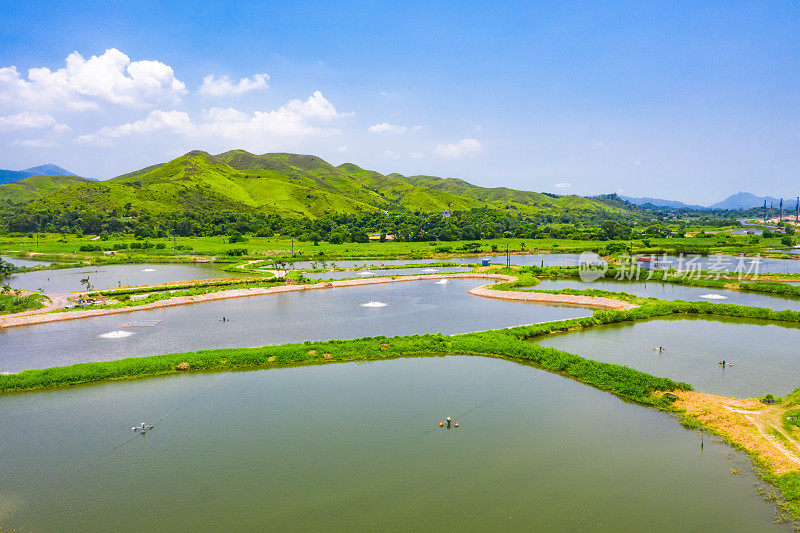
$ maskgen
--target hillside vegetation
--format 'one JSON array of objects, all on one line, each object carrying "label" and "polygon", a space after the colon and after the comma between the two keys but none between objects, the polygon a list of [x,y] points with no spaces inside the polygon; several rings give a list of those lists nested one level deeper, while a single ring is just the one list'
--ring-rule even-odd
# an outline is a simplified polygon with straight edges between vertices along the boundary
[{"label": "hillside vegetation", "polygon": [[559,196],[502,188],[482,188],[461,180],[424,176],[385,175],[350,164],[334,166],[316,156],[280,153],[255,155],[239,149],[214,156],[202,151],[194,151],[174,160],[100,182],[68,176],[35,176],[16,183],[0,186],[0,205],[6,206],[23,204],[37,211],[88,211],[125,216],[142,212],[165,215],[186,212],[214,212],[226,210],[316,218],[334,214],[363,214],[385,210],[421,212],[448,209],[458,211],[479,208],[499,209],[520,214],[580,212],[597,215],[625,212],[624,207],[577,196]]}]

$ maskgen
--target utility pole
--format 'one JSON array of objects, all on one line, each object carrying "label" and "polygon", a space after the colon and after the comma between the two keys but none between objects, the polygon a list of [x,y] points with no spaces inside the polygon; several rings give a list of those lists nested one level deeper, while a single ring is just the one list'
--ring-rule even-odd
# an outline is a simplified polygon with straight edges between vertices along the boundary
[{"label": "utility pole", "polygon": [[506,252],[507,268],[510,268],[510,261],[509,246],[507,242]]},{"label": "utility pole", "polygon": [[800,223],[800,196],[798,196],[796,202],[796,216],[795,221]]},{"label": "utility pole", "polygon": [[779,210],[780,208],[779,218],[779,222],[782,222],[783,220],[784,213],[783,206],[783,198],[781,198],[780,201],[780,205]]},{"label": "utility pole", "polygon": [[767,220],[767,202],[765,198],[764,203],[763,210],[764,218],[764,222],[768,221]]}]

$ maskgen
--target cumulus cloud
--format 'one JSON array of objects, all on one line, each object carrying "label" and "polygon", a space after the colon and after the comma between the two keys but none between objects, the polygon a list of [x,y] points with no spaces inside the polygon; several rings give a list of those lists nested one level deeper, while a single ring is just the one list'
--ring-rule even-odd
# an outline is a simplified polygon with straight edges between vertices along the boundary
[{"label": "cumulus cloud", "polygon": [[102,128],[94,134],[80,136],[74,140],[82,144],[105,144],[108,140],[135,134],[162,131],[188,136],[219,138],[238,140],[251,140],[267,135],[278,137],[291,137],[322,133],[329,130],[324,129],[322,125],[336,118],[348,116],[348,113],[341,113],[317,90],[306,100],[293,100],[277,109],[270,111],[256,111],[250,114],[231,108],[216,107],[205,110],[200,121],[193,121],[187,112],[154,110],[144,119],[135,122]]},{"label": "cumulus cloud", "polygon": [[112,127],[104,127],[95,134],[85,135],[76,138],[76,142],[83,144],[105,144],[104,139],[110,139],[128,136],[135,133],[148,133],[167,130],[177,133],[191,133],[194,128],[187,113],[179,111],[167,111],[156,110],[149,113],[145,119]]},{"label": "cumulus cloud", "polygon": [[239,138],[252,135],[267,134],[282,136],[300,136],[320,133],[324,131],[319,125],[350,114],[340,113],[319,91],[315,91],[307,100],[295,99],[277,109],[270,111],[256,111],[250,115],[231,108],[212,108],[206,111],[205,116],[206,121],[198,127],[202,133],[230,138]]},{"label": "cumulus cloud", "polygon": [[571,187],[571,183],[567,182],[563,182],[561,183],[557,183],[555,184],[555,188],[561,189],[565,189]]},{"label": "cumulus cloud", "polygon": [[213,96],[238,95],[249,91],[266,89],[269,87],[267,82],[269,78],[268,74],[265,73],[261,74],[255,74],[252,79],[246,78],[241,78],[238,83],[234,84],[227,76],[222,76],[216,80],[213,74],[203,77],[203,83],[199,91],[202,95]]},{"label": "cumulus cloud", "polygon": [[477,153],[482,151],[482,147],[478,139],[468,138],[467,139],[463,139],[456,143],[442,144],[438,145],[434,150],[435,154],[448,159],[457,159],[469,154]]},{"label": "cumulus cloud", "polygon": [[368,128],[368,131],[372,133],[402,133],[407,131],[407,127],[400,125],[395,125],[384,122],[373,125]]},{"label": "cumulus cloud", "polygon": [[423,158],[423,154],[420,152],[413,152],[409,154],[409,158],[414,159],[419,159]]},{"label": "cumulus cloud", "polygon": [[112,47],[102,54],[85,59],[79,52],[72,52],[66,59],[66,66],[52,72],[48,67],[30,68],[25,78],[14,66],[0,68],[0,103],[31,108],[65,108],[73,110],[97,109],[99,102],[108,102],[124,106],[141,107],[166,100],[177,101],[186,93],[185,84],[176,78],[171,67],[161,62],[153,60],[132,61],[127,55]]},{"label": "cumulus cloud", "polygon": [[386,150],[385,152],[385,156],[391,159],[399,159],[400,155],[396,153],[391,150]]}]

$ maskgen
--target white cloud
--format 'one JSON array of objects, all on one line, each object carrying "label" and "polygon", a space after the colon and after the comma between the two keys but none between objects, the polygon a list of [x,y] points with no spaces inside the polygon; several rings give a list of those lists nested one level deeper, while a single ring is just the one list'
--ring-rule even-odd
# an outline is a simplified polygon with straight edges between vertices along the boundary
[{"label": "white cloud", "polygon": [[145,119],[112,127],[105,127],[94,134],[80,136],[74,140],[79,144],[104,144],[103,139],[124,137],[136,133],[148,133],[167,130],[177,133],[191,133],[194,129],[188,114],[180,111],[167,111],[156,110],[149,113]]},{"label": "white cloud", "polygon": [[75,110],[95,109],[101,101],[125,106],[140,107],[164,100],[176,102],[186,91],[184,83],[176,78],[171,67],[161,62],[153,60],[131,61],[129,57],[113,47],[100,55],[86,59],[76,51],[66,57],[66,67],[51,71],[48,67],[30,68],[26,80],[14,66],[0,68],[0,103],[31,108],[65,108]]},{"label": "white cloud", "polygon": [[369,127],[368,131],[372,133],[402,133],[406,131],[407,127],[400,125],[393,125],[386,122],[382,122]]},{"label": "white cloud", "polygon": [[295,99],[277,109],[270,111],[257,111],[249,115],[231,108],[211,108],[205,112],[206,122],[198,127],[202,133],[229,138],[240,138],[254,135],[271,134],[278,136],[301,136],[326,132],[319,124],[328,122],[336,118],[347,117],[349,113],[340,113],[319,91],[315,91],[306,101]]},{"label": "white cloud", "polygon": [[420,152],[413,152],[409,154],[409,158],[414,159],[419,159],[423,158],[423,154]]},{"label": "white cloud", "polygon": [[338,149],[339,152],[346,152],[348,148],[347,146],[339,146]]},{"label": "white cloud", "polygon": [[154,110],[144,119],[135,122],[102,128],[94,134],[77,137],[74,141],[81,144],[107,144],[108,140],[134,134],[161,131],[187,136],[230,139],[244,141],[252,141],[268,135],[281,138],[316,134],[335,131],[321,127],[321,124],[350,114],[338,112],[332,104],[324,98],[321,92],[316,91],[306,100],[293,100],[277,109],[270,111],[258,111],[248,114],[236,109],[215,107],[204,111],[202,121],[194,122],[187,112]]},{"label": "white cloud", "polygon": [[465,155],[476,153],[482,151],[482,147],[478,139],[468,138],[467,139],[463,139],[456,143],[442,144],[438,145],[434,150],[434,154],[450,159],[457,159]]},{"label": "white cloud", "polygon": [[44,139],[32,139],[30,140],[15,140],[8,144],[11,146],[28,147],[35,147],[39,148],[46,147],[51,147],[56,144],[52,141]]},{"label": "white cloud", "polygon": [[26,112],[22,112],[15,115],[0,117],[0,129],[4,129],[8,130],[15,129],[38,129],[52,127],[56,126],[56,120],[51,116],[46,114]]},{"label": "white cloud", "polygon": [[399,159],[400,156],[396,153],[391,150],[386,150],[385,152],[385,156],[392,159]]},{"label": "white cloud", "polygon": [[561,183],[557,183],[555,184],[555,188],[562,189],[570,188],[571,187],[571,183],[567,182],[563,182]]},{"label": "white cloud", "polygon": [[202,86],[199,90],[200,93],[209,96],[237,95],[254,90],[261,90],[269,88],[267,81],[269,77],[267,73],[253,75],[253,79],[245,78],[241,78],[236,85],[226,76],[222,76],[217,80],[213,74],[204,77]]}]

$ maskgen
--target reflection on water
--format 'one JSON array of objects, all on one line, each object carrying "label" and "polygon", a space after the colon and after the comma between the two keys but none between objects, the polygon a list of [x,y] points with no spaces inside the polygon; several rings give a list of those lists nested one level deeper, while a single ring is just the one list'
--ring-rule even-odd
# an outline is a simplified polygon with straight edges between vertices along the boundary
[{"label": "reflection on water", "polygon": [[[633,324],[627,323],[597,327],[573,333],[556,335],[532,340],[540,345],[559,349],[595,360],[628,366],[650,374],[686,382],[699,391],[726,396],[753,397],[767,394],[784,395],[800,386],[800,353],[796,350],[800,343],[800,329],[793,327],[783,327],[766,323],[748,323],[732,319],[711,319],[698,317],[650,320]],[[724,360],[734,366],[724,368],[717,364]],[[665,347],[662,354],[653,348]]]},{"label": "reflection on water", "polygon": [[[379,530],[518,531],[788,531],[772,522],[774,508],[756,493],[747,457],[707,437],[701,451],[699,434],[684,429],[667,414],[622,402],[608,394],[551,374],[503,360],[468,357],[441,357],[232,373],[185,375],[5,397],[0,412],[0,427],[14,427],[0,438],[0,525],[12,531],[113,531],[137,525],[147,530],[232,531],[271,529],[329,531]],[[131,434],[130,426],[153,420],[156,427],[145,435]],[[438,429],[437,423],[448,415],[461,423],[459,430]]]},{"label": "reflection on water", "polygon": [[[432,280],[425,280],[295,292],[216,301],[28,326],[0,329],[0,371],[16,371],[86,362],[227,347],[247,347],[310,340],[346,339],[368,336],[432,333],[459,333],[591,315],[591,310],[530,304],[475,297],[467,293],[470,288],[487,283],[487,280],[454,280],[448,285],[438,285]],[[135,332],[131,337],[110,339],[97,336],[120,330]],[[161,320],[157,325],[150,327],[125,327],[130,321]],[[366,301],[389,304],[384,307],[361,307]]]}]

